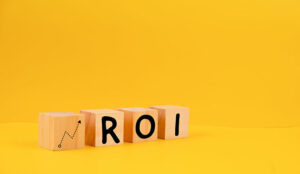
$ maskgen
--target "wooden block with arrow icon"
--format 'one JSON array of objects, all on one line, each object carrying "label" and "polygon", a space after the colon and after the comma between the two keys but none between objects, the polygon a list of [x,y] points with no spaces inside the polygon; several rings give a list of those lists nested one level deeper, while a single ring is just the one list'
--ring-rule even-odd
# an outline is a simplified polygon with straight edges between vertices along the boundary
[{"label": "wooden block with arrow icon", "polygon": [[83,148],[85,144],[85,119],[84,115],[78,113],[68,112],[49,112],[45,113],[39,113],[39,146],[52,150],[61,150],[76,149]]}]

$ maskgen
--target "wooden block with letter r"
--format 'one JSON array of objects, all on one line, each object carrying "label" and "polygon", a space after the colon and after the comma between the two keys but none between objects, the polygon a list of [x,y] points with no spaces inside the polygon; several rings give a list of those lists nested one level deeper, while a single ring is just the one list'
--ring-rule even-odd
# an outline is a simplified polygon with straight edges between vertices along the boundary
[{"label": "wooden block with letter r", "polygon": [[61,150],[74,149],[83,148],[85,144],[85,120],[84,115],[78,113],[68,112],[49,112],[45,113],[39,113],[39,146],[52,150]]},{"label": "wooden block with letter r", "polygon": [[158,111],[158,137],[162,139],[171,139],[188,137],[189,127],[189,108],[187,107],[168,105],[164,105],[162,106],[153,106],[149,107]]},{"label": "wooden block with letter r", "polygon": [[110,145],[123,144],[124,124],[124,112],[108,109],[95,109],[93,110],[81,110],[81,113],[85,115],[86,117],[86,143],[87,145],[96,146],[103,146]]},{"label": "wooden block with letter r", "polygon": [[138,108],[124,108],[116,109],[123,112],[124,112],[124,140],[127,142],[134,142],[132,143],[157,140],[157,132],[158,120],[157,111],[153,109],[137,107]]}]

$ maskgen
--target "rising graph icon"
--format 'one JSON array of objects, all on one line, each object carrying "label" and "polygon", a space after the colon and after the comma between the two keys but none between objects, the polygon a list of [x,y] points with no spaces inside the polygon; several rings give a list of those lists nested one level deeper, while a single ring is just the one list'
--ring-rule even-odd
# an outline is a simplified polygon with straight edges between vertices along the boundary
[{"label": "rising graph icon", "polygon": [[58,148],[61,148],[62,147],[62,143],[65,137],[65,135],[69,136],[72,140],[75,136],[79,126],[81,124],[81,120],[80,119],[77,123],[77,125],[75,129],[73,134],[71,135],[70,136],[69,132],[65,131],[59,144],[58,143]]}]

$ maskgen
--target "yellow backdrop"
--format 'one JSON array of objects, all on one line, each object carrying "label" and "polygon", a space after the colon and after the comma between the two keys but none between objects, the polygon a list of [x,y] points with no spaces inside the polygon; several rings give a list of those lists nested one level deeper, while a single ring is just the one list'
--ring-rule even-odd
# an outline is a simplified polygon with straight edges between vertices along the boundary
[{"label": "yellow backdrop", "polygon": [[231,0],[227,1],[217,0],[208,1],[192,0],[154,0],[150,1],[132,0],[111,0],[107,1],[89,0],[84,1],[58,0],[45,1],[33,0],[0,0],[0,82],[0,122],[23,121],[37,121],[39,112],[52,111],[78,111],[82,109],[127,107],[172,104],[191,107],[191,124],[245,127],[279,127],[300,125],[299,92],[300,58],[300,0],[265,0],[249,1]]}]

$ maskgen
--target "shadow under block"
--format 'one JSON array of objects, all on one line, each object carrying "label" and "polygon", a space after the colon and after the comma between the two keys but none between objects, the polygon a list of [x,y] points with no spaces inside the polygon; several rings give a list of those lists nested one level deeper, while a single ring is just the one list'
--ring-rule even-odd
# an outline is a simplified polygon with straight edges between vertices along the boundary
[{"label": "shadow under block", "polygon": [[145,108],[121,108],[116,110],[124,112],[124,141],[129,142],[135,143],[138,142],[143,142],[157,140],[158,119],[158,115],[157,110]]},{"label": "shadow under block", "polygon": [[158,137],[161,139],[168,139],[183,138],[188,137],[189,125],[189,108],[187,107],[175,106],[169,105],[166,105],[162,106],[152,106],[148,108],[156,109],[158,112]]},{"label": "shadow under block", "polygon": [[123,144],[124,140],[124,112],[108,109],[97,109],[93,110],[85,110],[79,111],[86,116],[86,137],[85,141],[87,145],[96,146],[103,146],[110,145]]},{"label": "shadow under block", "polygon": [[85,120],[84,115],[78,113],[68,112],[50,112],[46,113],[39,113],[39,146],[52,150],[61,150],[76,149],[83,148],[85,144],[84,142],[85,136]]}]

